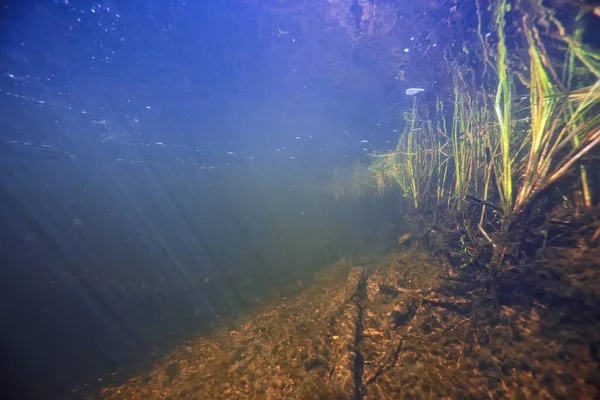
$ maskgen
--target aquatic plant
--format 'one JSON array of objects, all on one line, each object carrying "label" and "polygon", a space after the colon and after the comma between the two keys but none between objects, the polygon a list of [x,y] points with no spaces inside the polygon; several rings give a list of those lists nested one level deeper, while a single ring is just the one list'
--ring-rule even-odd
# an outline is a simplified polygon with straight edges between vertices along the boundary
[{"label": "aquatic plant", "polygon": [[500,165],[496,169],[496,180],[498,184],[498,191],[500,198],[500,202],[506,216],[510,215],[512,205],[513,191],[511,145],[511,92],[510,83],[511,77],[509,74],[507,65],[508,61],[505,30],[505,23],[506,13],[509,6],[507,0],[502,0],[496,10],[496,21],[498,38],[497,53],[497,78],[498,82],[494,107],[496,115],[498,119],[498,136],[493,134],[494,130],[492,128],[492,138],[499,139],[492,145],[500,151]]},{"label": "aquatic plant", "polygon": [[[536,0],[502,0],[484,9],[480,1],[474,0],[477,17],[476,39],[480,47],[474,51],[468,50],[472,43],[462,45],[462,51],[446,50],[445,59],[453,85],[452,102],[440,100],[439,94],[434,106],[424,98],[414,97],[410,111],[405,114],[405,124],[395,152],[376,156],[370,169],[380,191],[396,185],[408,201],[408,209],[423,210],[444,206],[447,213],[458,213],[473,245],[479,246],[488,243],[494,247],[497,261],[502,261],[507,250],[506,238],[517,222],[527,218],[537,201],[566,177],[577,172],[578,182],[571,197],[581,199],[579,207],[593,206],[590,178],[585,166],[586,157],[600,141],[600,53],[583,44],[584,23],[578,23],[570,34],[552,9]],[[481,213],[466,213],[463,207],[474,202],[481,206]],[[577,10],[577,21],[583,21],[587,10],[581,8]],[[491,32],[484,37],[484,21],[489,21]],[[473,223],[483,242],[474,234]]]}]

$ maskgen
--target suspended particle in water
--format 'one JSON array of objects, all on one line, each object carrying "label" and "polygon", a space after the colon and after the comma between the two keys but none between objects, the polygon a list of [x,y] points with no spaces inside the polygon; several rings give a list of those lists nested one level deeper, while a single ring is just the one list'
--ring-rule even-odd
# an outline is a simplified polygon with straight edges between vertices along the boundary
[{"label": "suspended particle in water", "polygon": [[405,90],[406,95],[412,96],[421,93],[425,91],[425,89],[419,88],[409,88]]}]

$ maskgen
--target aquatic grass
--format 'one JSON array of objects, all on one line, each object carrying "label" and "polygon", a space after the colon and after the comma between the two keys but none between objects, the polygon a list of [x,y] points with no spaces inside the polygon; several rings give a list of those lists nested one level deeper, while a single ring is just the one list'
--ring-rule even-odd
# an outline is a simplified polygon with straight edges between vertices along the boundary
[{"label": "aquatic grass", "polygon": [[[471,95],[468,91],[468,87],[463,76],[455,73],[454,80],[454,110],[452,134],[453,160],[454,159],[456,180],[455,185],[455,194],[458,198],[463,199],[469,193],[479,196],[485,172],[484,167],[490,161],[485,149],[490,147],[485,138],[490,124],[488,111],[483,105],[484,97],[477,93]],[[468,72],[473,75],[473,71]]]},{"label": "aquatic grass", "polygon": [[[599,141],[600,121],[597,106],[600,100],[600,81],[571,95],[558,92],[558,88],[563,87],[562,82],[556,83],[556,74],[551,74],[552,69],[544,59],[545,50],[540,40],[537,28],[531,24],[528,17],[524,15],[523,23],[526,33],[529,50],[530,66],[530,126],[527,140],[528,152],[524,170],[513,209],[513,213],[521,210],[536,197],[538,193],[565,176],[568,170]],[[563,153],[568,143],[572,146],[571,152]],[[592,202],[588,190],[586,202]],[[588,182],[584,180],[585,188]]]},{"label": "aquatic grass", "polygon": [[462,100],[464,100],[462,94],[458,81],[458,76],[455,72],[454,77],[454,109],[452,123],[451,141],[453,152],[455,189],[455,193],[458,198],[462,198],[466,192],[466,186],[465,182],[466,178],[466,168],[465,163],[467,155],[465,149],[465,143],[461,135],[467,128],[467,121],[465,117],[465,109]]},{"label": "aquatic grass", "polygon": [[[514,2],[503,0],[484,10],[479,0],[474,0],[477,12],[477,36],[483,48],[467,57],[459,50],[447,50],[445,57],[454,84],[451,100],[436,99],[434,112],[420,98],[414,98],[395,152],[376,157],[371,167],[381,185],[397,185],[414,209],[425,210],[445,204],[448,213],[461,217],[465,230],[473,243],[477,242],[475,231],[469,225],[476,224],[482,237],[496,248],[497,261],[502,260],[507,243],[498,246],[517,221],[528,215],[537,199],[560,180],[576,172],[583,205],[588,207],[593,203],[590,178],[585,168],[585,157],[600,141],[600,55],[582,44],[583,32],[579,27],[569,34],[555,16],[537,0]],[[490,20],[495,38],[489,40],[481,34],[485,10],[492,12]],[[463,205],[473,200],[481,205],[481,211],[474,219]],[[470,56],[478,56],[483,66],[474,67]],[[487,88],[495,88],[489,95]]]},{"label": "aquatic grass", "polygon": [[513,185],[512,180],[513,166],[511,158],[511,103],[510,76],[508,70],[508,51],[506,43],[505,24],[506,26],[506,14],[509,9],[509,5],[507,0],[501,0],[496,9],[496,16],[495,20],[497,28],[498,41],[497,50],[497,67],[498,83],[494,107],[497,117],[499,125],[499,137],[500,165],[496,170],[496,179],[501,203],[505,217],[509,217],[512,211],[513,197]]},{"label": "aquatic grass", "polygon": [[518,211],[534,191],[541,178],[545,176],[546,171],[544,167],[548,168],[547,159],[553,155],[548,152],[553,136],[547,131],[554,128],[553,124],[557,122],[552,120],[557,102],[555,90],[548,73],[542,62],[540,52],[533,36],[533,28],[526,23],[527,31],[527,40],[529,44],[530,68],[530,108],[531,118],[529,134],[527,140],[529,149],[517,196],[515,202],[513,212]]},{"label": "aquatic grass", "polygon": [[405,114],[405,125],[394,152],[372,156],[374,160],[371,167],[374,179],[378,181],[378,186],[382,191],[392,183],[398,186],[401,190],[403,197],[409,200],[414,209],[420,209],[433,198],[438,203],[445,198],[446,183],[448,179],[448,163],[450,158],[444,151],[447,140],[439,131],[445,121],[436,114],[435,124],[422,106],[419,99],[415,98],[409,112]]},{"label": "aquatic grass", "polygon": [[[564,42],[568,45],[569,51],[573,53],[578,60],[586,67],[588,72],[594,75],[596,79],[600,79],[600,53],[599,53],[588,48],[581,42],[581,29],[576,29],[574,35],[569,35],[562,22],[558,19],[553,11],[540,3],[539,13],[544,20],[549,20],[556,27],[557,33],[556,37]],[[581,11],[575,21],[579,21],[583,15]]]},{"label": "aquatic grass", "polygon": [[[600,101],[600,80],[587,88],[585,96],[577,95],[577,107],[570,114],[568,119],[561,123],[561,115],[557,116],[553,124],[554,132],[552,142],[548,144],[549,150],[545,153],[545,157],[540,164],[541,170],[538,179],[536,191],[540,192],[564,177],[577,162],[591,150],[600,143],[600,115],[598,108]],[[574,147],[554,164],[553,159],[564,149],[570,145]]]},{"label": "aquatic grass", "polygon": [[488,67],[492,69],[493,72],[497,73],[496,67],[490,59],[489,52],[490,54],[488,43],[484,37],[482,32],[483,24],[483,12],[481,6],[481,0],[475,0],[476,9],[477,17],[477,34],[481,44],[483,63],[484,70],[482,71],[484,76],[487,72]]},{"label": "aquatic grass", "polygon": [[[566,52],[562,79],[566,86],[566,91],[571,91],[573,87],[573,80],[575,68],[576,55],[571,46],[569,46]],[[580,173],[581,195],[585,207],[588,208],[592,206],[592,198],[587,171],[584,165],[580,165]],[[574,34],[574,38],[579,42],[581,41],[583,32],[582,28],[577,28]],[[576,135],[573,139],[573,145],[575,149],[580,145],[580,141],[579,136]],[[569,113],[568,118],[571,118],[573,114],[573,105],[569,101],[567,113]]]},{"label": "aquatic grass", "polygon": [[438,97],[436,100],[436,132],[435,136],[436,150],[435,170],[436,176],[436,191],[435,195],[436,199],[436,205],[440,205],[446,195],[446,187],[448,183],[449,175],[449,166],[451,158],[445,151],[447,144],[447,137],[445,133],[447,129],[446,119],[444,117],[444,103]]}]

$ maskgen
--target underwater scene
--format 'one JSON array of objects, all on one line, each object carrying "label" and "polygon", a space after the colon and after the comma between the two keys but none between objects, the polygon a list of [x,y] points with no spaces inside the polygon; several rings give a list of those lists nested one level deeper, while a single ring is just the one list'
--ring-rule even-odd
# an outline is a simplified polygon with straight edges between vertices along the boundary
[{"label": "underwater scene", "polygon": [[4,0],[0,8],[0,399],[152,400],[157,399],[569,399],[600,399],[600,4],[584,0]]}]

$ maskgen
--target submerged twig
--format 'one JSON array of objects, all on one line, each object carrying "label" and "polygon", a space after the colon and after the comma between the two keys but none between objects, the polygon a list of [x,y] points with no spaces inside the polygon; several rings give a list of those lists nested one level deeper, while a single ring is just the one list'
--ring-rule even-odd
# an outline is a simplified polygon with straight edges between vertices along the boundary
[{"label": "submerged twig", "polygon": [[502,212],[504,210],[499,206],[484,200],[471,195],[466,195],[465,198],[472,200],[476,202],[490,207],[498,210]]}]

